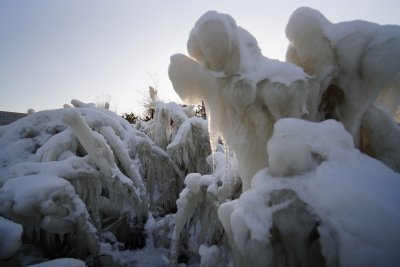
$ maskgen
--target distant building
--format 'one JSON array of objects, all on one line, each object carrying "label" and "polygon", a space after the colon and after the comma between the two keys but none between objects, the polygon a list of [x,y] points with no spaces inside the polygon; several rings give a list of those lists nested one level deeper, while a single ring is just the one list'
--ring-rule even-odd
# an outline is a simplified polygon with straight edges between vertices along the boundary
[{"label": "distant building", "polygon": [[0,111],[0,126],[2,125],[6,125],[11,123],[17,120],[26,116],[28,114],[24,113],[18,113],[14,112]]}]

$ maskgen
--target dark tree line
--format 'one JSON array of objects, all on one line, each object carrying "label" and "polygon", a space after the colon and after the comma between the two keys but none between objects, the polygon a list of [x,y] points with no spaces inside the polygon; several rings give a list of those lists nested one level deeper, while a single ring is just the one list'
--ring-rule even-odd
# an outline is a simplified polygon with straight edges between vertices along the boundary
[{"label": "dark tree line", "polygon": [[[142,116],[134,114],[133,112],[127,113],[122,114],[122,118],[126,119],[129,123],[134,124],[138,122],[139,121],[149,121],[153,119],[154,117],[154,108],[149,108],[146,113],[147,114],[142,115]],[[207,119],[207,116],[205,106],[203,101],[202,103],[196,106],[194,110],[195,110],[195,116],[205,119]],[[181,104],[181,106],[185,107],[187,105]]]}]

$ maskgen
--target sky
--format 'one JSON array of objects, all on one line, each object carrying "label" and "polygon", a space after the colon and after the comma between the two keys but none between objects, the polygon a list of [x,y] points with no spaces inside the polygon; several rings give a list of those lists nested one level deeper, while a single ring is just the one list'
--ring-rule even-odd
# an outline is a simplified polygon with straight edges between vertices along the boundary
[{"label": "sky", "polygon": [[213,10],[231,15],[239,25],[255,36],[264,55],[270,58],[284,60],[288,42],[285,36],[285,26],[292,12],[300,6],[308,6],[319,10],[332,22],[346,21],[360,19],[383,24],[400,24],[400,0],[341,0],[329,1],[313,0],[308,1],[286,0],[275,1],[259,0],[179,0],[108,0],[0,0],[0,110],[6,111],[25,112],[29,109],[40,110],[60,108],[73,99],[95,103],[110,99],[110,108],[120,114],[133,112],[137,114],[143,112],[143,101],[147,95],[149,86],[156,86],[161,100],[180,102],[168,77],[169,57],[176,53],[187,54],[186,44],[190,31],[198,18],[208,10]]}]

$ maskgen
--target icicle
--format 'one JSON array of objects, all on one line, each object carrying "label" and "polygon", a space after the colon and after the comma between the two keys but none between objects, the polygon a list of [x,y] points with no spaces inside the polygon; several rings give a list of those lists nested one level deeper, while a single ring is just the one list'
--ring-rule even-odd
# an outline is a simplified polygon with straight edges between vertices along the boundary
[{"label": "icicle", "polygon": [[33,226],[33,230],[34,232],[36,237],[36,241],[39,241],[40,243],[40,226],[36,225]]},{"label": "icicle", "polygon": [[[170,262],[171,266],[176,266],[177,262],[177,248],[179,244],[180,235],[185,226],[189,227],[189,223],[194,213],[200,202],[204,201],[206,197],[206,192],[203,187],[208,187],[211,183],[211,179],[207,176],[202,176],[197,173],[191,173],[186,176],[185,181],[186,188],[181,192],[177,201],[178,210],[175,219],[175,226],[173,236],[171,243]],[[196,227],[196,222],[194,222],[194,226]]]},{"label": "icicle", "polygon": [[29,241],[33,241],[34,230],[34,226],[30,224],[23,226],[25,227],[25,231],[24,231],[27,236]]},{"label": "icicle", "polygon": [[198,236],[197,237],[197,244],[199,245],[203,243],[205,239],[207,232],[212,222],[210,220],[210,214],[212,210],[212,205],[211,200],[210,202],[207,196],[207,201],[203,205],[201,214],[203,214],[200,217],[200,231]]},{"label": "icicle", "polygon": [[45,240],[47,245],[49,245],[53,244],[53,237],[52,239],[53,234],[46,231],[45,233],[44,231]]},{"label": "icicle", "polygon": [[155,247],[153,235],[153,232],[154,218],[151,212],[149,212],[148,215],[148,219],[145,225],[145,229],[147,233],[146,246],[146,247],[153,248]]},{"label": "icicle", "polygon": [[207,107],[208,117],[208,130],[210,139],[211,153],[214,153],[216,150],[218,142],[218,135],[214,129],[215,127],[212,122],[213,122],[211,115],[211,113],[209,109]]},{"label": "icicle", "polygon": [[59,238],[61,244],[65,243],[64,242],[64,240],[65,234],[61,233],[62,234],[57,234],[57,235]]},{"label": "icicle", "polygon": [[230,159],[229,161],[230,157],[229,148],[227,144],[225,142],[224,146],[225,162],[225,178],[228,182],[230,178],[229,168],[230,166]]},{"label": "icicle", "polygon": [[177,232],[177,231],[176,227],[175,227],[172,234],[170,252],[170,261],[169,263],[171,267],[175,267],[179,265],[177,265],[178,259],[178,253],[179,239],[179,235]]},{"label": "icicle", "polygon": [[214,178],[215,176],[216,167],[215,156],[215,152],[216,151],[212,152],[211,156],[212,160],[212,165],[211,163],[212,169],[212,174]]}]

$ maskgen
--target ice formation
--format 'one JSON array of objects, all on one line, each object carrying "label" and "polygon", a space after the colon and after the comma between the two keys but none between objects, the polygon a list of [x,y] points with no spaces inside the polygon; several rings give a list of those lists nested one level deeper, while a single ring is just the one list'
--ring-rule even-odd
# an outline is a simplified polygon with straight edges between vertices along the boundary
[{"label": "ice formation", "polygon": [[205,245],[201,245],[199,248],[199,254],[201,257],[200,267],[217,266],[220,261],[220,253],[219,248],[215,245],[213,245],[209,247]]},{"label": "ice formation", "polygon": [[174,138],[173,142],[169,143],[166,150],[177,163],[181,165],[181,169],[187,170],[188,173],[194,172],[198,171],[202,173],[209,173],[209,166],[205,160],[200,160],[193,162],[191,161],[197,158],[206,159],[210,153],[210,148],[208,134],[207,121],[204,120],[198,117],[192,117],[184,121],[179,128]]},{"label": "ice formation", "polygon": [[377,105],[373,105],[367,110],[363,116],[361,124],[361,147],[363,152],[381,161],[395,171],[400,172],[400,128],[397,122],[393,118],[392,114],[383,108]]},{"label": "ice formation", "polygon": [[0,216],[0,260],[2,260],[11,257],[18,250],[22,243],[21,240],[23,230],[21,225],[9,220],[4,218]]},{"label": "ice formation", "polygon": [[319,123],[288,119],[278,121],[274,126],[274,132],[267,145],[267,150],[269,155],[268,168],[272,176],[289,176],[300,173],[307,172],[311,170],[322,161],[334,159],[336,156],[335,152],[342,149],[350,149],[354,147],[352,138],[344,129],[342,125],[333,120],[327,120]]},{"label": "ice formation", "polygon": [[[202,175],[198,173],[193,173],[186,175],[185,182],[186,187],[181,192],[177,201],[178,210],[175,217],[175,224],[172,236],[170,248],[170,266],[177,266],[179,256],[183,256],[191,253],[197,255],[200,259],[200,265],[205,267],[220,266],[225,266],[229,264],[230,260],[223,254],[218,246],[224,236],[223,227],[221,223],[218,219],[218,207],[228,199],[237,198],[237,192],[240,185],[236,162],[233,156],[226,151],[226,155],[219,150],[208,158],[209,164],[214,164],[214,175]],[[189,246],[189,250],[184,248]],[[198,232],[195,231],[199,228]]]},{"label": "ice formation", "polygon": [[[115,264],[130,264],[129,260],[136,261],[136,257],[121,260],[124,254],[121,249],[139,248],[145,245],[145,231],[144,227],[150,212],[159,220],[160,230],[164,227],[161,221],[165,221],[165,227],[170,227],[171,221],[159,217],[172,213],[176,208],[176,200],[184,185],[185,174],[198,170],[207,173],[210,169],[206,159],[210,152],[206,122],[198,118],[194,118],[190,107],[183,107],[173,103],[154,102],[155,117],[141,133],[138,126],[131,125],[113,112],[73,99],[71,107],[61,109],[36,112],[12,124],[0,127],[0,200],[0,214],[22,225],[24,242],[21,247],[17,246],[18,240],[11,242],[7,254],[7,261],[26,265],[42,262],[47,258],[70,256],[84,259],[86,263]],[[169,245],[168,231],[154,230],[158,237]],[[159,136],[164,136],[165,143],[160,142]],[[154,254],[163,255],[155,247]],[[184,150],[185,145],[192,149]]]},{"label": "ice formation", "polygon": [[186,188],[181,191],[179,198],[177,201],[178,210],[175,219],[175,227],[172,236],[170,251],[170,262],[171,266],[176,266],[178,259],[178,247],[181,243],[179,242],[181,233],[187,223],[188,224],[196,209],[201,203],[205,201],[206,197],[206,191],[207,187],[211,184],[211,179],[209,175],[203,176],[197,173],[190,173],[185,179]]},{"label": "ice formation", "polygon": [[185,175],[192,172],[209,173],[209,168],[206,159],[210,153],[210,145],[208,137],[208,131],[205,120],[195,117],[192,107],[183,107],[175,103],[164,103],[160,101],[152,101],[151,105],[154,109],[154,119],[142,131],[148,135],[141,135],[139,143],[147,145],[139,146],[138,154],[145,172],[144,176],[147,182],[147,188],[150,198],[150,208],[155,215],[164,215],[176,209],[176,199],[183,188]]},{"label": "ice formation", "polygon": [[89,215],[85,205],[76,193],[74,188],[67,180],[54,176],[41,174],[43,175],[28,175],[15,178],[8,180],[0,190],[0,212],[11,219],[30,229],[25,230],[26,234],[32,238],[40,233],[40,228],[51,234],[58,234],[62,240],[66,234],[75,235],[75,239],[71,245],[75,247],[78,256],[86,254],[83,250],[87,249],[95,256],[99,251],[96,229],[89,220]]},{"label": "ice formation", "polygon": [[227,144],[235,151],[238,161],[244,190],[249,189],[252,176],[267,164],[266,143],[272,133],[272,128],[275,121],[281,118],[290,117],[317,119],[317,111],[314,104],[315,99],[313,85],[302,69],[292,64],[269,59],[263,56],[254,37],[248,32],[237,25],[233,18],[228,15],[210,11],[203,15],[196,23],[192,30],[187,44],[189,53],[196,61],[182,54],[172,55],[169,70],[170,78],[176,91],[184,101],[197,102],[204,98],[209,117],[211,142],[214,148],[219,135],[222,135]]},{"label": "ice formation", "polygon": [[114,113],[107,110],[94,108],[77,101],[73,101],[74,106],[89,106],[89,108],[71,108],[36,112],[8,126],[3,126],[0,130],[0,159],[2,163],[0,198],[1,198],[0,213],[22,225],[28,242],[37,242],[43,239],[48,240],[41,245],[43,256],[64,256],[69,255],[83,259],[89,255],[95,257],[99,252],[100,242],[104,241],[100,234],[101,230],[110,229],[124,242],[129,243],[132,237],[121,235],[125,228],[141,233],[148,214],[147,197],[135,151],[137,134],[131,125]]},{"label": "ice formation", "polygon": [[[397,235],[389,236],[399,222],[400,213],[394,208],[399,199],[399,175],[381,163],[361,153],[356,149],[362,141],[362,151],[378,159],[394,170],[398,170],[400,150],[398,145],[399,129],[392,116],[377,105],[384,103],[392,110],[398,106],[397,98],[399,42],[397,26],[382,26],[361,22],[332,24],[318,12],[307,8],[301,8],[292,15],[286,30],[290,42],[287,59],[303,68],[287,63],[270,60],[262,56],[255,39],[228,15],[210,11],[203,15],[196,23],[190,34],[187,46],[191,58],[179,53],[171,57],[169,76],[176,91],[185,102],[194,103],[205,100],[208,114],[211,141],[214,152],[219,134],[237,156],[239,173],[243,184],[243,192],[237,200],[214,202],[218,208],[218,216],[225,231],[231,252],[233,266],[371,266],[394,265],[400,261],[395,251],[399,248]],[[185,220],[203,212],[194,209],[194,205],[203,199],[190,199],[188,192],[198,192],[197,188],[189,185],[181,196],[187,203],[177,214],[186,214]],[[206,248],[216,243],[198,247],[202,265],[216,266],[210,259],[221,255]],[[207,193],[222,192],[221,188],[210,183]],[[202,175],[197,175],[196,181],[200,183]],[[177,215],[177,223],[182,224],[182,220]],[[371,220],[363,225],[365,218]],[[380,93],[380,100],[374,102]],[[219,248],[224,248],[220,241]]]},{"label": "ice formation", "polygon": [[286,34],[290,44],[287,55],[288,60],[302,67],[309,74],[315,77],[317,81],[321,83],[321,96],[331,84],[338,87],[344,94],[344,99],[334,107],[338,110],[339,119],[353,136],[358,146],[361,118],[380,94],[380,102],[387,105],[391,112],[395,112],[400,102],[400,27],[396,25],[380,25],[364,21],[353,21],[333,23],[324,17],[319,11],[306,7],[301,7],[292,13],[286,28]]},{"label": "ice formation", "polygon": [[[175,89],[183,100],[193,104],[205,100],[208,121],[194,116],[193,107],[161,102],[152,96],[148,107],[153,110],[150,120],[130,124],[114,112],[75,100],[63,109],[35,112],[7,126],[0,126],[0,265],[22,266],[182,266],[223,267],[230,266],[398,266],[400,214],[396,204],[400,202],[400,175],[386,167],[399,171],[400,130],[393,118],[393,113],[398,104],[398,41],[397,26],[382,26],[361,22],[331,24],[317,11],[303,8],[296,11],[289,22],[287,33],[291,42],[287,58],[295,64],[270,60],[262,55],[256,40],[249,32],[238,26],[232,17],[212,11],[206,13],[194,25],[187,44],[191,58],[180,54],[172,55],[169,74]],[[352,114],[348,106],[368,79],[376,75]],[[387,72],[375,55],[380,50],[382,63],[389,53],[394,60],[387,63]],[[367,50],[357,49],[365,43],[366,34],[374,40]],[[333,57],[331,47],[336,47],[339,53]],[[365,62],[355,75],[351,72]],[[366,62],[354,60],[361,55]],[[379,64],[370,69],[370,62]],[[392,82],[378,85],[385,79]]]},{"label": "ice formation", "polygon": [[[274,134],[267,146],[275,148],[279,145],[288,148],[270,149],[269,154],[270,158],[290,158],[293,165],[304,165],[304,158],[292,152],[290,148],[291,143],[284,144],[278,137],[285,136],[298,136],[295,142],[301,142],[317,160],[318,164],[312,163],[288,175],[270,171],[277,166],[271,166],[258,172],[253,179],[251,189],[243,193],[237,201],[225,203],[219,210],[220,218],[227,232],[231,234],[231,239],[238,255],[235,262],[238,266],[395,266],[400,260],[397,252],[400,247],[397,226],[400,222],[400,214],[396,206],[399,201],[400,176],[379,162],[361,153],[353,147],[351,135],[345,131],[342,125],[332,120],[320,123],[315,123],[292,119],[282,119],[275,125]],[[292,166],[286,166],[290,171]]]},{"label": "ice formation", "polygon": [[[89,157],[99,169],[104,177],[102,177],[104,182],[110,190],[109,195],[111,202],[120,201],[122,195],[122,205],[118,208],[122,214],[127,213],[131,220],[136,216],[141,224],[144,222],[147,215],[147,198],[143,182],[137,168],[133,163],[129,155],[128,151],[124,150],[124,144],[114,131],[111,126],[104,126],[100,128],[101,135],[96,135],[89,127],[81,115],[79,111],[75,109],[71,109],[63,115],[62,120],[64,123],[70,126],[72,131],[80,143],[87,152]],[[128,177],[123,174],[121,170],[117,167],[116,161],[119,161],[123,170],[127,173]]]}]

